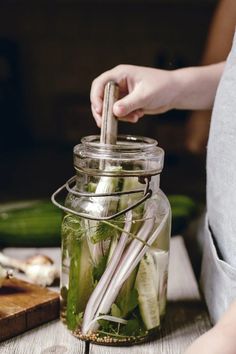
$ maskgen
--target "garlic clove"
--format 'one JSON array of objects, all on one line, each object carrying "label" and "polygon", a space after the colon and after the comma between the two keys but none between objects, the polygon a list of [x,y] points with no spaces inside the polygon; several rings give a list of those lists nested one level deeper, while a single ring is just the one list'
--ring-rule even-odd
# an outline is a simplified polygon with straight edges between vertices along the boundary
[{"label": "garlic clove", "polygon": [[25,271],[25,275],[35,284],[36,284],[40,285],[44,287],[52,285],[55,280],[59,278],[59,273],[55,266],[50,264],[51,265],[43,264],[44,265],[36,264],[31,264],[26,267]]},{"label": "garlic clove", "polygon": [[25,260],[26,265],[27,264],[34,265],[52,265],[54,263],[52,259],[49,257],[45,255],[39,254],[35,254],[37,255],[34,255]]}]

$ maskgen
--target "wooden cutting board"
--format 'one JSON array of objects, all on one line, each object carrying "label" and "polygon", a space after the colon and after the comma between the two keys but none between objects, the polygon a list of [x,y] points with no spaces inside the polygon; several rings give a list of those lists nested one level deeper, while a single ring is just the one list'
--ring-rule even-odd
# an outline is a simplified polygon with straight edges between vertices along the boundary
[{"label": "wooden cutting board", "polygon": [[35,327],[51,320],[58,318],[59,314],[59,294],[55,292],[24,281],[16,278],[15,278],[5,280],[2,288],[0,288],[0,341],[4,340],[24,332],[27,330]]}]

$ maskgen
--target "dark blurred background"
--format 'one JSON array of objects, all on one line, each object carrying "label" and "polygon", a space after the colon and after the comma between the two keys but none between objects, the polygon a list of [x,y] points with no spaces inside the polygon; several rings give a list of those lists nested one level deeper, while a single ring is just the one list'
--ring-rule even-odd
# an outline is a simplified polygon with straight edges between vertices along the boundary
[{"label": "dark blurred background", "polygon": [[[160,0],[94,1],[90,0],[18,1],[2,0],[0,4],[0,154],[1,171],[0,176],[0,201],[47,197],[61,184],[73,174],[72,147],[80,141],[81,137],[99,132],[95,124],[90,111],[89,93],[92,80],[100,73],[120,63],[125,63],[171,69],[198,64],[202,53],[210,22],[216,2],[212,0]],[[157,139],[166,152],[165,170],[162,175],[162,187],[166,193],[184,193],[204,202],[205,194],[205,153],[195,156],[185,149],[185,125],[188,118],[188,112],[172,111],[159,117],[146,117],[135,125],[120,123],[119,132],[149,136]]]}]

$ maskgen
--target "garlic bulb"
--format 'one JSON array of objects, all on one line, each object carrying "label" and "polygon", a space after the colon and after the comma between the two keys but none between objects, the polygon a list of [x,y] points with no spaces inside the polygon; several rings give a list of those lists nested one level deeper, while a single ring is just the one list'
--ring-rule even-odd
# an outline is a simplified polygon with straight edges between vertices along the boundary
[{"label": "garlic bulb", "polygon": [[49,286],[54,282],[54,280],[59,278],[59,272],[55,265],[54,265],[52,260],[48,257],[44,255],[36,255],[29,258],[24,261],[8,257],[0,252],[0,264],[8,267],[12,267],[21,271],[25,273],[29,280],[36,284],[40,285],[44,287]]}]

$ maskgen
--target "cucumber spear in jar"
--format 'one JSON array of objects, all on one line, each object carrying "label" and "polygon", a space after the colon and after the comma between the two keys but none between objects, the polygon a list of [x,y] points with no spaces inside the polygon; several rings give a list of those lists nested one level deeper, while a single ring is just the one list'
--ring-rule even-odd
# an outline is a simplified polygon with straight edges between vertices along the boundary
[{"label": "cucumber spear in jar", "polygon": [[93,279],[92,274],[93,268],[91,264],[88,260],[90,256],[89,250],[86,238],[81,231],[81,220],[77,217],[70,215],[66,215],[62,224],[63,244],[63,251],[69,253],[70,260],[69,271],[69,281],[66,301],[67,305],[66,316],[67,325],[69,329],[73,330],[78,326],[81,315],[85,308],[86,304],[93,289]]}]

